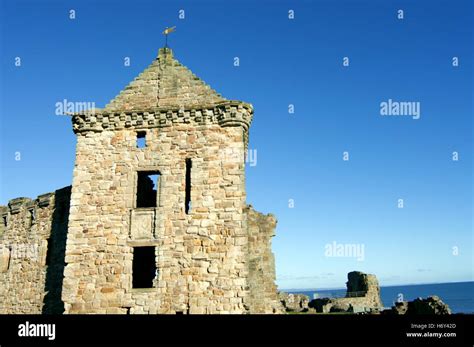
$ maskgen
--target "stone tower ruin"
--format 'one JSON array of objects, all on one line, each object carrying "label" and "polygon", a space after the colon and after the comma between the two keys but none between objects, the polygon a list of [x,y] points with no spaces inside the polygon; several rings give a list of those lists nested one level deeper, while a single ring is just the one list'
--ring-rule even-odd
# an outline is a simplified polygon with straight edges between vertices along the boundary
[{"label": "stone tower ruin", "polygon": [[[0,266],[0,298],[4,303],[0,310],[8,313],[19,312],[26,302],[35,302],[35,308],[27,312],[102,313],[136,314],[145,313],[281,313],[275,282],[275,267],[270,245],[277,219],[270,215],[262,215],[246,204],[244,161],[253,109],[249,103],[224,99],[174,58],[171,48],[161,48],[156,59],[103,109],[94,109],[72,116],[73,129],[77,137],[76,156],[72,186],[66,189],[67,199],[54,199],[54,193],[47,197],[51,203],[42,207],[39,201],[16,201],[0,210],[7,221],[14,217],[13,207],[22,212],[22,224],[5,223],[0,241],[5,251]],[[36,210],[36,224],[42,226],[41,233],[32,241],[41,243],[41,253],[34,265],[37,270],[29,279],[35,289],[21,301],[13,303],[10,296],[21,291],[26,279],[21,277],[13,284],[5,285],[21,268],[10,252],[22,234],[28,233],[32,223],[27,221],[31,205]],[[59,288],[53,296],[47,279],[48,266],[58,268],[59,275],[52,276]],[[66,216],[63,207],[60,222],[52,222],[58,202],[67,203]],[[54,234],[51,225],[62,225]]]}]

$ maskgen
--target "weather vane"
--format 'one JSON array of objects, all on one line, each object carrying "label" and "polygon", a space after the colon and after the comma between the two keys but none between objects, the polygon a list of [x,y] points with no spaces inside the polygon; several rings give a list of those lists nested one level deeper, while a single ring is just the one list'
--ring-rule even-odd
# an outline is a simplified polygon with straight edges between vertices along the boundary
[{"label": "weather vane", "polygon": [[172,26],[174,27],[167,27],[163,32],[163,33],[165,36],[165,48],[169,47],[168,46],[167,41],[168,43],[168,35],[173,32],[175,31],[176,27],[177,26]]}]

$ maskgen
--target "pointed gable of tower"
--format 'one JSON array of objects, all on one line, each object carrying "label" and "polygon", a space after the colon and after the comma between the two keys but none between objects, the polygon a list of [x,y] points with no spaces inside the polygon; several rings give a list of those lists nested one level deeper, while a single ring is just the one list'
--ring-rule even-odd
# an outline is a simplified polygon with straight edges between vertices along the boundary
[{"label": "pointed gable of tower", "polygon": [[168,48],[161,48],[157,58],[124,89],[105,107],[104,111],[114,112],[121,111],[142,111],[160,108],[192,108],[198,106],[208,105],[208,106],[227,101],[223,97],[174,58],[172,50]]},{"label": "pointed gable of tower", "polygon": [[201,124],[217,124],[223,127],[232,127],[239,126],[244,129],[243,138],[246,147],[248,143],[248,132],[253,116],[253,109],[252,105],[242,101],[225,99],[213,89],[174,58],[172,50],[165,47],[160,49],[156,59],[112,100],[102,109],[91,109],[72,114],[73,129],[75,133],[83,133],[91,131],[98,132],[106,130],[110,131],[131,128],[139,129],[163,127],[184,123]]}]

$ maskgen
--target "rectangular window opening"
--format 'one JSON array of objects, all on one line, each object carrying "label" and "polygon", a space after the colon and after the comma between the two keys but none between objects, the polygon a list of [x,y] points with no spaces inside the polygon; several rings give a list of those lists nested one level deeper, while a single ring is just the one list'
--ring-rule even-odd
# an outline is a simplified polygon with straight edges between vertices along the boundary
[{"label": "rectangular window opening", "polygon": [[8,224],[7,216],[3,216],[3,224],[5,228],[6,226],[7,228]]},{"label": "rectangular window opening", "polygon": [[158,193],[157,195],[159,185],[160,173],[157,171],[143,171],[138,173],[137,192],[136,207],[139,208],[153,207],[157,207]]},{"label": "rectangular window opening", "polygon": [[192,163],[191,159],[187,158],[185,162],[186,162],[185,186],[185,213],[188,214],[191,210],[191,173]]},{"label": "rectangular window opening", "polygon": [[156,264],[155,251],[155,247],[149,246],[144,247],[133,247],[132,282],[133,288],[152,288],[153,284],[157,271]]},{"label": "rectangular window opening", "polygon": [[135,134],[137,134],[137,143],[136,141],[137,148],[145,148],[146,146],[146,132],[144,131],[139,131]]}]

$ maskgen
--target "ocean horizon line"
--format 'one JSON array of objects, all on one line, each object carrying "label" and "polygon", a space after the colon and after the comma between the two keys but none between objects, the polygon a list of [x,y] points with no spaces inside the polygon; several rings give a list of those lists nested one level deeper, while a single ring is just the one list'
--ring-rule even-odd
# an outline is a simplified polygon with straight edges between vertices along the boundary
[{"label": "ocean horizon line", "polygon": [[[474,280],[470,280],[466,281],[444,282],[440,282],[418,283],[399,284],[393,285],[380,285],[381,288],[388,287],[393,287],[412,286],[431,285],[450,284],[469,283],[474,282]],[[307,292],[311,291],[332,290],[345,290],[348,288],[344,287],[329,287],[325,288],[321,287],[320,288],[316,288],[312,287],[314,288],[299,288],[281,289],[277,289],[280,291],[289,292],[302,291]]]}]

